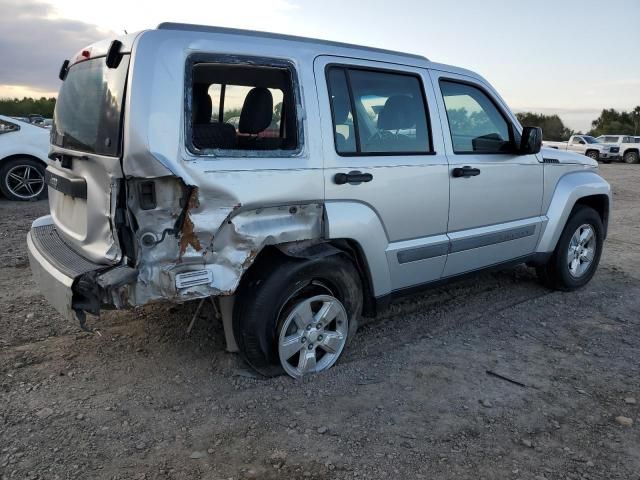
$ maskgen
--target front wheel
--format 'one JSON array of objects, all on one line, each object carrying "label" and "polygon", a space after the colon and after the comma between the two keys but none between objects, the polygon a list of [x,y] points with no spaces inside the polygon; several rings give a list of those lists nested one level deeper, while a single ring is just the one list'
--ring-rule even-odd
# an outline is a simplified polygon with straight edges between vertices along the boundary
[{"label": "front wheel", "polygon": [[598,161],[599,159],[599,154],[597,151],[591,150],[586,153],[586,156],[594,160]]},{"label": "front wheel", "polygon": [[604,236],[604,228],[599,214],[592,208],[585,206],[578,206],[574,210],[565,227],[552,256],[546,265],[537,268],[538,276],[545,285],[554,289],[569,291],[579,288],[587,284],[594,275],[598,265],[602,251]]},{"label": "front wheel", "polygon": [[304,260],[281,257],[269,267],[255,266],[243,281],[236,299],[234,311],[234,334],[242,356],[258,372],[266,376],[274,376],[284,373],[296,378],[326,370],[336,363],[357,326],[357,321],[362,309],[362,291],[359,274],[349,259],[341,254],[319,259]]}]

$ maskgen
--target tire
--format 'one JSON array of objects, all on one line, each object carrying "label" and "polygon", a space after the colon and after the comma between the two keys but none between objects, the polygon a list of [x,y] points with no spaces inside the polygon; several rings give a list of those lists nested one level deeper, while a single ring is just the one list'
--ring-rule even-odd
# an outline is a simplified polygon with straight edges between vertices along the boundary
[{"label": "tire", "polygon": [[585,155],[588,157],[594,160],[599,161],[599,152],[598,152],[594,150],[590,150],[585,153]]},{"label": "tire", "polygon": [[636,164],[640,162],[640,157],[638,153],[639,152],[631,151],[633,152],[628,152],[624,154],[623,159],[627,164]]},{"label": "tire", "polygon": [[46,198],[47,194],[47,190],[45,182],[45,165],[34,159],[27,157],[17,157],[0,164],[0,190],[7,199],[17,201],[23,201],[38,200]]},{"label": "tire", "polygon": [[[588,283],[595,273],[601,256],[604,238],[604,228],[600,216],[594,209],[579,204],[574,209],[558,241],[555,251],[546,265],[537,268],[537,274],[542,283],[553,290],[571,291],[582,287]],[[584,242],[584,250],[579,250],[573,247],[574,243],[574,235],[586,235],[587,227],[590,228],[593,234],[591,242]],[[591,248],[595,249],[590,256],[590,260],[587,264],[588,253]],[[584,252],[584,262],[580,251]],[[576,255],[579,257],[576,264]],[[569,250],[572,245],[572,251]]]},{"label": "tire", "polygon": [[[264,376],[271,377],[286,373],[294,378],[328,369],[337,361],[347,343],[354,335],[362,308],[362,289],[359,275],[352,263],[345,255],[337,255],[311,260],[292,259],[283,255],[269,265],[255,265],[243,278],[235,302],[233,318],[234,335],[242,356],[251,367]],[[310,312],[318,317],[319,309],[327,307],[327,322],[319,329],[315,328],[323,322],[299,312]],[[316,360],[302,361],[303,352],[309,358],[314,355]],[[331,340],[331,350],[325,344]],[[291,351],[297,352],[287,357]],[[335,313],[335,318],[328,319]]]}]

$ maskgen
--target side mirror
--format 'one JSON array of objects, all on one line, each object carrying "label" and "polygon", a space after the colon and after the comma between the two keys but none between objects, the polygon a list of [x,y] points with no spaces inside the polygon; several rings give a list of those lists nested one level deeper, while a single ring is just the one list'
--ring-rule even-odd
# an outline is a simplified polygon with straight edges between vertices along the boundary
[{"label": "side mirror", "polygon": [[524,127],[522,133],[521,140],[519,148],[519,154],[524,155],[536,154],[540,152],[542,145],[542,129],[539,127]]}]

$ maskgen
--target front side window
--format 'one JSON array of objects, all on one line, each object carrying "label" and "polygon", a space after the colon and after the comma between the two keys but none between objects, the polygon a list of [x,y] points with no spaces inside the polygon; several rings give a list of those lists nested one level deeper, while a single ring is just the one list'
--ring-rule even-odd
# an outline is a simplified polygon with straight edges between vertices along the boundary
[{"label": "front side window", "polygon": [[327,73],[336,151],[340,154],[361,154],[365,155],[384,154],[423,154],[431,152],[431,144],[426,111],[426,104],[419,77],[408,74],[339,67],[331,67]]},{"label": "front side window", "polygon": [[510,125],[499,110],[487,95],[480,89],[471,85],[450,81],[441,81],[440,86],[445,104],[454,153],[508,153],[513,151],[513,144],[510,133]]},{"label": "front side window", "polygon": [[231,65],[218,63],[197,63],[193,66],[191,96],[191,117],[190,121],[191,143],[198,153],[219,149],[230,150],[296,150],[298,146],[298,137],[295,101],[291,71],[287,68],[238,64]]}]

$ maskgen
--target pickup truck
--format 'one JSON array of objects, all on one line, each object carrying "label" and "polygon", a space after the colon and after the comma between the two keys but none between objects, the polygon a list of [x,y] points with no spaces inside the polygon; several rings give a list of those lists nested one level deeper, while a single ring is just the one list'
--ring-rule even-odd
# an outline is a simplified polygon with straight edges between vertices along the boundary
[{"label": "pickup truck", "polygon": [[640,137],[635,137],[628,135],[604,135],[596,138],[596,140],[602,143],[610,146],[612,150],[617,150],[619,158],[630,164],[640,163],[640,145],[638,145]]},{"label": "pickup truck", "polygon": [[617,149],[611,145],[603,144],[600,140],[587,135],[572,135],[568,142],[563,142],[543,141],[544,146],[555,149],[571,151],[585,155],[597,161],[601,161],[608,164],[619,156]]}]

